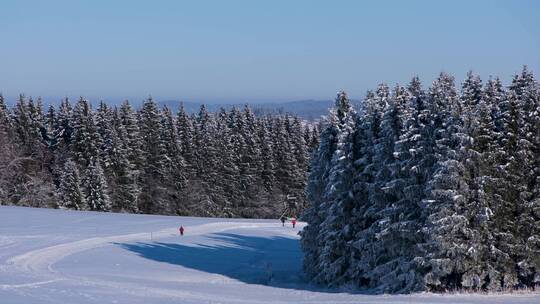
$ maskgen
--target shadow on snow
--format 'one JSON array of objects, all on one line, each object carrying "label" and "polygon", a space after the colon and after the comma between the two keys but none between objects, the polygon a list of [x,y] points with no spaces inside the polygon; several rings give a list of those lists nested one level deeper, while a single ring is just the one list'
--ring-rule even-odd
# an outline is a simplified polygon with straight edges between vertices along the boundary
[{"label": "shadow on snow", "polygon": [[210,273],[218,274],[250,284],[268,285],[276,287],[328,292],[334,292],[330,290],[325,290],[306,283],[302,271],[302,255],[298,240],[285,237],[260,237],[226,233],[217,233],[206,237],[210,241],[206,244],[197,243],[193,244],[167,243],[162,242],[146,243],[117,244],[126,249],[136,253],[140,256],[155,261],[177,265]]}]

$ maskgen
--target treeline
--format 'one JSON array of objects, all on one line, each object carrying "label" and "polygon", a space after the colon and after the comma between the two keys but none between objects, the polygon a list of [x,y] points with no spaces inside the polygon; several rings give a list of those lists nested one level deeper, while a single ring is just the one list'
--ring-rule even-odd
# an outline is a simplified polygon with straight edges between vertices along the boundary
[{"label": "treeline", "polygon": [[334,109],[321,132],[321,143],[314,157],[307,187],[309,206],[303,217],[309,224],[302,232],[302,246],[305,253],[304,268],[314,282],[332,286],[353,286],[378,292],[442,291],[449,290],[485,290],[490,291],[537,287],[540,283],[540,85],[525,67],[506,89],[498,78],[490,78],[484,85],[478,76],[470,73],[462,84],[460,94],[451,75],[443,73],[424,91],[418,78],[413,78],[408,87],[396,86],[392,89],[383,83],[373,92],[368,92],[361,109],[357,112],[352,109],[345,92],[338,93]]},{"label": "treeline", "polygon": [[127,100],[119,107],[112,107],[102,102],[94,111],[86,99],[82,98],[73,105],[65,98],[58,108],[50,106],[45,112],[41,101],[21,96],[14,107],[8,108],[0,95],[0,200],[2,204],[87,210],[141,213],[231,217],[276,217],[282,214],[287,195],[296,198],[292,207],[287,210],[289,217],[301,211],[305,205],[304,189],[310,151],[318,144],[318,129],[305,124],[297,117],[287,115],[256,117],[248,106],[210,114],[203,105],[197,115],[188,115],[181,106],[175,115],[167,106],[160,109],[151,98],[144,101],[140,109],[134,110]]}]

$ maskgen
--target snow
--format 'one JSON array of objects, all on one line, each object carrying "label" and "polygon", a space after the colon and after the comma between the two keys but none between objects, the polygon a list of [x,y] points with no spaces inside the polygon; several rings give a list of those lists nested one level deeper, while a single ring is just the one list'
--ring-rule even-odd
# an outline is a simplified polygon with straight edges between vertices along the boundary
[{"label": "snow", "polygon": [[[302,256],[298,242],[298,231],[289,226],[284,227],[276,220],[219,219],[118,214],[1,206],[0,211],[0,304],[62,303],[315,303],[540,303],[540,293],[477,295],[458,294],[454,295],[417,294],[407,295],[367,295],[344,290],[326,290],[306,283],[301,272]],[[186,235],[179,238],[177,229],[182,224],[186,229]]]}]

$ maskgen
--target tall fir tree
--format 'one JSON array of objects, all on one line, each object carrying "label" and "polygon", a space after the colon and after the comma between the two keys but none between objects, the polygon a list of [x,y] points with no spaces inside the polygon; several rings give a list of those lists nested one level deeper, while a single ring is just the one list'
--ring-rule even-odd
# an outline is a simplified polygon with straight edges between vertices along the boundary
[{"label": "tall fir tree", "polygon": [[73,161],[69,160],[64,164],[59,186],[57,191],[58,205],[60,208],[64,208],[78,210],[86,210],[88,207],[86,203],[86,198],[81,187],[82,183],[78,169],[76,164]]},{"label": "tall fir tree", "polygon": [[84,168],[90,165],[92,160],[99,160],[100,153],[99,148],[101,141],[97,129],[93,112],[90,105],[89,101],[81,97],[73,110],[72,118],[73,132],[73,137],[71,141],[71,153],[78,164]]},{"label": "tall fir tree", "polygon": [[351,217],[354,206],[354,195],[352,189],[352,185],[354,181],[354,163],[356,146],[353,139],[356,135],[356,113],[352,108],[351,104],[345,92],[339,92],[336,98],[335,105],[336,133],[336,149],[333,154],[330,165],[331,169],[328,173],[328,181],[325,187],[324,201],[321,206],[325,211],[325,217],[319,227],[319,241],[322,245],[317,267],[321,270],[314,278],[316,282],[323,282],[331,285],[339,285],[349,281],[348,272],[350,265],[350,243],[353,239],[352,228],[347,219]]},{"label": "tall fir tree", "polygon": [[83,186],[85,195],[85,200],[88,206],[89,210],[96,211],[111,211],[111,202],[108,193],[108,189],[107,184],[103,170],[99,162],[91,158],[90,161],[84,172]]},{"label": "tall fir tree", "polygon": [[139,210],[145,213],[163,213],[170,208],[163,184],[165,176],[165,163],[166,159],[164,154],[165,148],[161,139],[161,120],[160,113],[155,102],[151,97],[144,101],[139,113],[139,137],[141,145],[142,156],[144,160],[141,166],[139,176],[141,187],[140,195],[138,199],[139,205]]},{"label": "tall fir tree", "polygon": [[321,133],[320,144],[315,152],[311,163],[306,190],[309,206],[305,211],[302,217],[308,224],[300,233],[301,237],[301,245],[304,253],[303,266],[305,272],[310,278],[314,278],[321,273],[319,266],[321,263],[320,257],[323,244],[320,238],[320,227],[326,217],[327,212],[325,204],[325,193],[326,187],[329,181],[329,176],[332,165],[332,161],[334,154],[337,149],[337,138],[338,130],[337,126],[338,120],[332,111],[330,115],[324,122]]},{"label": "tall fir tree", "polygon": [[181,152],[181,145],[175,123],[173,119],[172,112],[166,107],[162,110],[161,125],[161,131],[160,138],[163,148],[163,152],[165,156],[164,162],[164,178],[165,186],[170,189],[169,194],[170,206],[171,210],[168,212],[179,214],[186,213],[186,208],[184,199],[187,180],[186,164]]}]

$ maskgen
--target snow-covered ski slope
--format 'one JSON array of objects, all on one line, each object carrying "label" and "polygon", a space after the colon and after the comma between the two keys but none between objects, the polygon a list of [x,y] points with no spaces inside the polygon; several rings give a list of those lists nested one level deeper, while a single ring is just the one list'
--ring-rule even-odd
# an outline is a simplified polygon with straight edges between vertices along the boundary
[{"label": "snow-covered ski slope", "polygon": [[[540,303],[540,293],[525,293],[505,295],[444,295],[424,294],[402,295],[368,295],[351,292],[320,289],[304,282],[301,273],[301,254],[296,230],[289,226],[283,228],[278,221],[260,220],[218,219],[101,213],[10,207],[0,207],[0,304],[65,303],[71,304],[86,303],[184,303],[461,303]],[[186,228],[185,236],[180,237],[177,230],[180,224]]]}]

